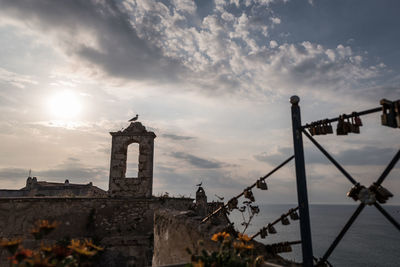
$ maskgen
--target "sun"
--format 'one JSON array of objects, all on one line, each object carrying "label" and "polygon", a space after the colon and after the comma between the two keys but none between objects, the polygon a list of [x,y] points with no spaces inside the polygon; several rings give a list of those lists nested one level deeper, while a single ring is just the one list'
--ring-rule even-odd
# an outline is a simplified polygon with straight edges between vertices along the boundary
[{"label": "sun", "polygon": [[59,119],[72,119],[77,117],[81,111],[82,107],[80,102],[79,95],[71,91],[62,91],[58,92],[53,95],[48,99],[48,103],[49,109],[52,115]]}]

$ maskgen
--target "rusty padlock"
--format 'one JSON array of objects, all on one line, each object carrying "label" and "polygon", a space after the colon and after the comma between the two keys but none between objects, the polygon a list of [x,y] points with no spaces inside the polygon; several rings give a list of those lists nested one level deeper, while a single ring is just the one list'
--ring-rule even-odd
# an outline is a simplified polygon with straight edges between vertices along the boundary
[{"label": "rusty padlock", "polygon": [[260,178],[261,179],[257,180],[256,184],[257,188],[261,189],[262,190],[268,190],[268,187],[264,179]]},{"label": "rusty padlock", "polygon": [[383,114],[381,116],[381,123],[382,125],[394,128],[396,128],[398,127],[396,117],[397,114],[395,110],[395,106],[393,102],[386,99],[383,99],[379,101],[382,106],[382,110]]}]

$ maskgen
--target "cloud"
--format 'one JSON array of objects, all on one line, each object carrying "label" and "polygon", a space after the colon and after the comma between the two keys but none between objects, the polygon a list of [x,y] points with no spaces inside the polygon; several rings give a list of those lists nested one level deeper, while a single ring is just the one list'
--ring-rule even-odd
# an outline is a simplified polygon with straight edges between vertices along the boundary
[{"label": "cloud", "polygon": [[0,82],[10,84],[16,87],[21,88],[25,88],[27,85],[38,84],[38,82],[28,75],[24,75],[9,71],[5,69],[0,67]]},{"label": "cloud", "polygon": [[[76,183],[86,183],[89,181],[93,181],[108,180],[108,169],[103,167],[98,167],[87,166],[83,164],[79,163],[79,159],[73,158],[68,158],[65,162],[56,166],[52,168],[46,169],[32,170],[32,175],[38,178],[38,180],[45,181],[63,181],[66,179],[70,179],[71,182]],[[5,181],[6,180],[23,180],[27,178],[29,170],[21,168],[0,168],[0,179]]]},{"label": "cloud", "polygon": [[162,137],[173,140],[178,141],[191,140],[196,138],[194,137],[188,136],[184,136],[172,134],[162,134]]},{"label": "cloud", "polygon": [[[185,70],[178,60],[165,56],[158,47],[144,38],[139,37],[136,29],[131,24],[127,15],[115,1],[88,1],[84,0],[72,1],[56,1],[41,0],[33,2],[20,0],[14,1],[3,0],[1,3],[3,15],[10,16],[14,19],[36,27],[40,31],[48,33],[56,39],[56,43],[67,53],[96,66],[113,76],[139,80],[147,79],[158,80],[173,80],[177,78],[177,74]],[[148,16],[148,23],[152,23],[153,17]]]},{"label": "cloud", "polygon": [[204,169],[210,169],[221,168],[225,166],[226,166],[226,164],[221,162],[206,159],[195,156],[194,155],[183,152],[174,152],[170,155],[175,158],[183,160],[189,163],[193,166]]},{"label": "cloud", "polygon": [[127,80],[142,80],[154,83],[167,81],[179,84],[176,90],[199,90],[207,94],[211,92],[219,94],[232,93],[245,94],[249,96],[271,96],[292,91],[293,86],[303,90],[312,90],[323,86],[327,89],[347,90],[361,81],[378,76],[379,69],[373,69],[363,66],[363,57],[353,52],[350,47],[339,44],[336,49],[326,48],[318,44],[306,41],[298,44],[284,42],[278,46],[277,42],[269,38],[267,29],[281,22],[271,9],[269,4],[274,1],[247,1],[243,9],[231,8],[238,3],[217,2],[215,7],[203,18],[199,16],[195,2],[191,1],[180,1],[164,2],[152,0],[140,1],[55,1],[42,0],[33,2],[20,0],[12,1],[2,0],[2,15],[20,24],[25,23],[46,34],[44,38],[51,36],[59,47],[67,54],[73,56],[79,65],[101,70],[110,77],[123,78]]},{"label": "cloud", "polygon": [[[338,162],[344,165],[364,166],[371,165],[387,165],[390,161],[397,151],[395,148],[381,148],[373,146],[363,146],[363,147],[344,150],[337,153],[330,153]],[[289,147],[280,147],[276,152],[272,153],[262,153],[254,156],[257,160],[274,164],[276,164],[293,154],[293,148]],[[311,149],[307,148],[305,150],[305,160],[306,164],[331,164],[329,160],[316,148]]]}]

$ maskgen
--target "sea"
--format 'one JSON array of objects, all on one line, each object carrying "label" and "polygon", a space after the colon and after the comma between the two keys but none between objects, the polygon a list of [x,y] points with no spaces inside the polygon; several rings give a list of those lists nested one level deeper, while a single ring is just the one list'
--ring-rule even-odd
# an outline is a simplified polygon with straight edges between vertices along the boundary
[{"label": "sea", "polygon": [[[386,267],[400,267],[400,231],[395,228],[374,206],[366,206],[328,259],[333,266],[340,266],[363,267],[367,266]],[[321,258],[339,233],[350,217],[357,208],[357,205],[310,205],[310,214],[312,237],[313,253],[315,257]],[[259,205],[260,213],[252,219],[251,224],[248,228],[245,233],[249,235],[256,233],[259,229],[278,218],[296,205],[281,204],[277,205]],[[292,224],[284,226],[280,223],[274,225],[278,233],[269,235],[264,239],[256,238],[256,240],[265,244],[270,244],[287,241],[295,241],[300,240],[299,221],[290,221]],[[301,252],[301,244],[292,246],[292,252],[279,254],[284,258],[300,262],[302,261]],[[400,206],[383,205],[387,212],[400,223]],[[230,218],[238,230],[243,230],[241,224],[243,221],[242,214],[237,211],[231,214]]]}]

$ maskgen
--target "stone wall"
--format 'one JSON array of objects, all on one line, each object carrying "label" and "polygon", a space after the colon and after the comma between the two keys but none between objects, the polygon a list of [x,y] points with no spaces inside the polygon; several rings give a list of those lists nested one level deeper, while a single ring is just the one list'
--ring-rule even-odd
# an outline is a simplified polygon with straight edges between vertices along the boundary
[{"label": "stone wall", "polygon": [[[200,253],[202,249],[209,251],[218,251],[219,248],[217,243],[210,240],[213,234],[226,230],[229,225],[224,216],[217,216],[202,225],[201,222],[203,217],[191,211],[180,211],[165,209],[161,209],[155,212],[154,223],[154,243],[153,266],[159,266],[172,265],[180,266],[191,261],[191,257],[186,250],[188,247],[192,252],[196,252]],[[289,267],[299,267],[302,265],[284,259],[276,254],[271,254],[264,245],[256,241],[251,241],[254,246],[254,254],[263,256],[265,260],[263,267],[273,266],[278,267],[288,266]],[[202,246],[199,245],[199,240],[202,240]]]},{"label": "stone wall", "polygon": [[[89,237],[99,241],[101,245],[106,247],[100,266],[146,266],[151,264],[153,243],[153,219],[154,210],[161,208],[169,208],[181,210],[187,210],[192,203],[193,199],[181,198],[183,199],[174,198],[164,199],[152,198],[148,199],[132,198],[49,198],[16,198],[0,199],[0,237],[24,237],[24,246],[30,247],[34,242],[29,233],[36,221],[40,219],[55,220],[61,223],[56,230],[46,237],[50,240],[58,240],[65,237],[78,238]],[[0,266],[6,266],[7,253],[3,250],[0,255]]]},{"label": "stone wall", "polygon": [[226,227],[226,224],[219,222],[214,224],[208,223],[204,224],[200,224],[202,216],[198,216],[189,211],[183,211],[181,212],[167,209],[156,211],[154,216],[154,243],[153,266],[160,266],[164,265],[186,263],[190,262],[191,256],[187,253],[186,248],[189,248],[192,252],[199,248],[198,241],[202,240],[204,244],[204,248],[208,250],[215,250],[218,248],[216,243],[210,240],[213,234],[220,231]]}]

